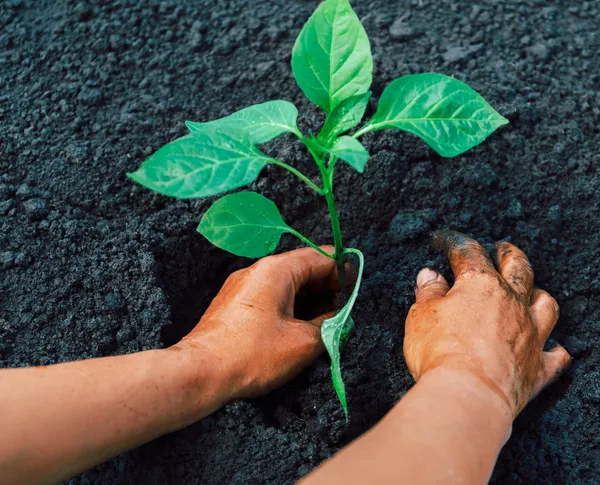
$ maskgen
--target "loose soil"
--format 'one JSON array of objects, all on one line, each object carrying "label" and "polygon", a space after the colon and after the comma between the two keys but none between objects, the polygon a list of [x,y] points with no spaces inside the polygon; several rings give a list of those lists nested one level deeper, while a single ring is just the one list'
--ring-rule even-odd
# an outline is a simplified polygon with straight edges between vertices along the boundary
[{"label": "loose soil", "polygon": [[[293,382],[264,398],[231,404],[199,423],[116,458],[68,482],[72,484],[291,484],[377,422],[413,384],[402,357],[403,322],[413,299],[413,284],[418,269],[429,264],[449,275],[445,260],[430,247],[429,232],[447,227],[471,233],[491,249],[494,241],[508,238],[530,254],[538,285],[557,297],[563,313],[552,338],[566,346],[576,360],[567,376],[532,403],[516,421],[512,437],[502,452],[493,477],[493,484],[600,484],[600,270],[598,216],[600,212],[600,92],[600,3],[593,1],[539,0],[491,2],[463,0],[355,1],[355,7],[371,38],[375,63],[372,112],[385,84],[400,75],[432,71],[453,75],[477,89],[511,122],[478,148],[454,159],[441,159],[415,137],[388,131],[367,136],[364,141],[372,156],[363,177],[342,165],[335,181],[346,245],[361,248],[366,257],[365,282],[355,309],[356,333],[343,354],[343,370],[349,395],[351,422],[347,427],[331,386],[327,359],[323,357]],[[183,202],[155,195],[124,178],[158,147],[185,133],[184,120],[208,121],[252,104],[273,99],[287,99],[299,106],[301,130],[316,129],[324,119],[296,87],[289,65],[292,42],[318,2],[311,0],[146,1],[3,0],[0,12],[0,364],[6,366],[37,365],[158,348],[176,341],[194,325],[231,271],[250,263],[210,246],[194,229],[211,200]],[[331,241],[325,205],[278,167],[268,167],[250,188],[274,199],[290,223],[322,244]],[[311,174],[317,174],[299,144],[284,137],[265,149]],[[299,242],[286,235],[280,249],[293,249]]]}]

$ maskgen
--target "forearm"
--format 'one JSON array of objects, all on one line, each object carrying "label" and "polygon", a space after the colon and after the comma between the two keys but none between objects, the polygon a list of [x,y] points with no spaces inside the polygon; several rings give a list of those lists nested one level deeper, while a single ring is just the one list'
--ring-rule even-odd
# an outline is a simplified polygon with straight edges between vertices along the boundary
[{"label": "forearm", "polygon": [[210,362],[198,367],[206,369],[205,375],[191,376],[185,374],[182,369],[190,368],[182,360],[188,358],[187,354],[168,349],[108,358],[94,359],[45,367],[0,370],[0,428],[2,432],[0,443],[0,485],[31,484],[51,484],[70,477],[117,454],[164,434],[183,427],[212,412],[223,403],[217,376]]},{"label": "forearm", "polygon": [[512,420],[512,415],[503,401],[483,384],[467,376],[440,369],[425,375],[378,425],[327,462],[303,483],[309,485],[336,483],[355,484],[386,484],[399,483],[480,485],[487,483],[500,450],[510,435]]}]

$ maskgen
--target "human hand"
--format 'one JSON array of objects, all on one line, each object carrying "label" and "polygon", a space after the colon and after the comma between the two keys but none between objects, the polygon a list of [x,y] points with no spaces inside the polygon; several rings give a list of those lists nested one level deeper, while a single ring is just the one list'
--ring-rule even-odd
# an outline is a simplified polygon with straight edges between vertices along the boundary
[{"label": "human hand", "polygon": [[[336,312],[330,312],[308,321],[300,320],[294,317],[294,305],[296,294],[304,287],[321,293],[339,290],[335,261],[322,255],[309,247],[286,253],[263,258],[248,268],[237,271],[230,275],[198,324],[182,341],[173,347],[177,350],[185,350],[191,357],[191,361],[208,353],[214,365],[219,367],[224,393],[223,401],[264,394],[292,379],[311,363],[324,349],[320,334],[320,326],[325,319],[333,316]],[[333,247],[322,247],[326,252],[333,252]]]},{"label": "human hand", "polygon": [[404,351],[409,370],[417,381],[430,371],[439,367],[470,374],[505,401],[514,417],[546,386],[555,380],[570,365],[571,357],[560,344],[549,352],[543,352],[543,346],[558,319],[559,309],[555,300],[545,291],[533,288],[533,271],[525,254],[512,244],[505,242],[497,244],[498,260],[498,272],[494,267],[483,247],[476,242],[457,232],[443,232],[435,235],[435,244],[446,251],[456,280],[451,289],[443,276],[429,269],[422,269],[417,278],[416,302],[411,308],[407,318]]}]

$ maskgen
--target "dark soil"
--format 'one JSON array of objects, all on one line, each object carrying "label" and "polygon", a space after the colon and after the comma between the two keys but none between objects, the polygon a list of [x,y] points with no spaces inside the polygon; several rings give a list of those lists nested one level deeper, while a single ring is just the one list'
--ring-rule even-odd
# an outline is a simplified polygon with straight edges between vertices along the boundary
[{"label": "dark soil", "polygon": [[[568,375],[528,407],[515,423],[513,435],[498,460],[494,484],[600,484],[600,232],[597,227],[600,210],[600,58],[600,4],[594,0],[539,0],[491,2],[464,0],[354,1],[371,39],[375,62],[375,99],[389,81],[402,74],[431,71],[457,76],[482,93],[511,123],[474,150],[454,159],[442,159],[413,136],[387,132],[370,135],[364,141],[373,156],[363,177],[340,165],[336,191],[347,245],[363,249],[366,257],[365,282],[354,313],[357,329],[342,358],[352,422],[347,427],[331,386],[327,358],[321,359],[296,380],[265,398],[232,404],[194,426],[120,456],[67,483],[74,484],[203,484],[292,483],[377,422],[413,384],[402,357],[403,321],[413,298],[413,282],[418,269],[428,264],[449,273],[444,259],[430,248],[429,232],[448,227],[471,233],[490,247],[498,239],[510,239],[528,252],[535,268],[537,284],[551,292],[561,305],[563,315],[552,337],[566,346],[576,360]],[[160,145],[185,133],[184,119],[206,121],[269,99],[288,99],[300,107],[302,130],[315,129],[323,119],[298,90],[288,65],[295,36],[318,2],[310,0],[128,1],[4,0],[0,1],[0,365],[9,366],[43,364],[157,348],[172,343],[194,325],[230,271],[250,263],[210,246],[194,229],[210,200],[183,202],[157,196],[124,178]],[[276,201],[287,221],[322,244],[330,241],[325,205],[278,167],[268,167],[251,187]],[[310,173],[316,173],[299,145],[286,137],[270,145],[270,152]],[[297,247],[297,240],[285,236],[280,250]]]}]

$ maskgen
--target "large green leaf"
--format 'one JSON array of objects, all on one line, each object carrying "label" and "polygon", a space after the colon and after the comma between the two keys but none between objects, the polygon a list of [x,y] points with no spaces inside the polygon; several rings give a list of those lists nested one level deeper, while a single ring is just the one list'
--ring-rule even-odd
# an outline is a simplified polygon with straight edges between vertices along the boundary
[{"label": "large green leaf", "polygon": [[364,173],[364,168],[369,159],[370,156],[368,152],[358,140],[349,136],[344,136],[337,138],[332,148],[327,150],[330,154],[334,155],[348,163],[351,166],[360,173]]},{"label": "large green leaf", "polygon": [[324,321],[321,330],[322,339],[325,346],[331,359],[331,368],[333,385],[344,411],[347,421],[348,419],[348,411],[345,387],[341,374],[341,364],[340,347],[342,341],[351,329],[353,325],[353,321],[350,315],[357,297],[358,291],[361,283],[364,265],[364,258],[361,252],[356,249],[346,249],[345,252],[357,255],[359,262],[358,276],[353,290],[345,306],[333,317]]},{"label": "large green leaf", "polygon": [[309,99],[328,113],[335,109],[342,101],[353,96],[366,93],[371,85],[373,64],[369,40],[365,31],[348,0],[326,0],[317,9],[303,27],[295,43],[292,54],[292,69],[298,85]]},{"label": "large green leaf", "polygon": [[327,146],[336,136],[349,130],[356,126],[362,119],[366,110],[371,93],[369,92],[351,97],[340,103],[329,115],[318,138]]},{"label": "large green leaf", "polygon": [[240,132],[242,136],[247,137],[252,143],[257,144],[265,143],[286,132],[297,132],[296,124],[298,112],[295,106],[290,102],[281,100],[275,100],[251,106],[240,110],[228,116],[213,121],[201,123],[186,121],[187,128],[193,133],[206,131],[207,128],[222,132]]},{"label": "large green leaf", "polygon": [[155,153],[135,172],[126,174],[134,181],[156,192],[181,199],[206,197],[241,187],[255,180],[263,168],[271,160],[247,140],[241,139],[235,135],[207,130],[180,138],[164,146]]},{"label": "large green leaf", "polygon": [[410,132],[423,138],[436,152],[445,157],[455,156],[479,144],[497,128],[508,123],[506,119],[496,112],[478,93],[461,81],[441,74],[418,74],[405,76],[395,80],[386,87],[379,101],[377,112],[361,132],[371,131],[389,128],[394,128]]},{"label": "large green leaf", "polygon": [[240,192],[222,197],[213,204],[204,215],[198,227],[198,231],[214,245],[238,256],[257,258],[270,254],[276,247],[282,234],[288,232],[295,232],[284,221],[276,205],[270,200],[255,192]]}]

